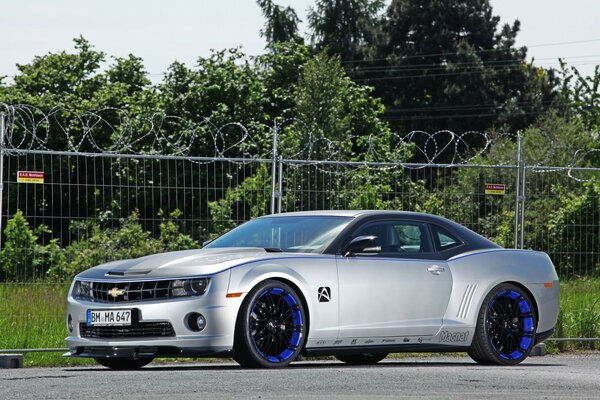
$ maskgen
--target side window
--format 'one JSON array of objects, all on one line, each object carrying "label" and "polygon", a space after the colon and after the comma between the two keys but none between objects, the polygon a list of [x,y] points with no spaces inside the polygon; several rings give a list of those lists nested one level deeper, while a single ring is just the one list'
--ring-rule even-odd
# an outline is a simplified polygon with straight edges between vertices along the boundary
[{"label": "side window", "polygon": [[361,236],[377,236],[381,244],[382,253],[391,253],[401,255],[407,253],[424,253],[432,251],[431,242],[425,224],[415,222],[403,221],[383,221],[371,223],[363,227],[353,235],[354,237]]},{"label": "side window", "polygon": [[432,229],[437,248],[441,251],[453,248],[458,246],[462,244],[460,240],[450,233],[445,229],[436,225],[432,225]]}]

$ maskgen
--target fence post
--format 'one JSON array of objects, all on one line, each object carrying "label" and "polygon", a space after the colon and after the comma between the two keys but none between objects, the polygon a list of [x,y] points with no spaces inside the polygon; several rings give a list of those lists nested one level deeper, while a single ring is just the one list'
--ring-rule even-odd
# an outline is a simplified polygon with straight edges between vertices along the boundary
[{"label": "fence post", "polygon": [[520,198],[521,202],[521,215],[520,238],[520,249],[524,248],[525,221],[525,214],[526,192],[526,166],[524,160],[522,160],[522,173],[521,196]]},{"label": "fence post", "polygon": [[278,190],[276,194],[277,196],[277,213],[281,213],[282,208],[283,184],[283,164],[282,160],[283,160],[282,156],[279,156],[278,159],[279,166],[278,179]]},{"label": "fence post", "polygon": [[273,138],[272,161],[272,165],[271,200],[271,206],[270,213],[273,214],[275,213],[276,205],[277,189],[276,191],[277,179],[276,177],[277,173],[277,157],[278,137],[277,124],[275,120],[272,131],[273,133]]},{"label": "fence post", "polygon": [[519,219],[520,201],[521,197],[520,193],[521,177],[522,150],[522,138],[521,134],[517,131],[517,170],[515,186],[515,210],[514,233],[514,248],[517,249],[519,242],[518,238],[519,234]]},{"label": "fence post", "polygon": [[6,116],[4,112],[0,112],[0,250],[2,247],[2,222],[3,200],[3,170],[5,147],[5,116]]}]

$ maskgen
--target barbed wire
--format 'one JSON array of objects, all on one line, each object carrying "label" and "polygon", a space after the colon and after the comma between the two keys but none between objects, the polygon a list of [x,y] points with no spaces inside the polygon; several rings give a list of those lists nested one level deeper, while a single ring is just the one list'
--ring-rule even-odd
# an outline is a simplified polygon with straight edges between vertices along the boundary
[{"label": "barbed wire", "polygon": [[[438,166],[446,167],[472,165],[495,167],[517,166],[516,145],[517,134],[509,132],[491,132],[469,131],[460,134],[449,130],[441,130],[436,132],[412,131],[404,134],[386,131],[366,136],[357,135],[335,139],[322,132],[316,132],[306,123],[296,118],[276,119],[272,126],[253,122],[248,127],[239,122],[218,123],[208,118],[172,116],[160,111],[134,116],[122,109],[114,108],[86,111],[76,111],[58,107],[45,111],[30,105],[12,105],[0,104],[0,109],[5,111],[6,132],[4,140],[4,153],[18,155],[33,151],[52,152],[68,152],[74,155],[147,156],[161,156],[182,157],[198,163],[225,161],[240,163],[272,160],[276,155],[285,163],[319,165],[334,163],[381,169],[409,168],[414,169]],[[598,181],[599,169],[591,168],[592,179],[583,178],[581,168],[589,164],[589,159],[600,150],[567,149],[554,141],[550,135],[541,133],[545,143],[534,143],[539,152],[524,152],[526,165],[534,172],[565,172],[569,177],[578,181]],[[567,164],[546,168],[560,149],[573,155]],[[273,155],[273,138],[278,137],[277,154]],[[484,157],[494,151],[498,153],[493,157]]]}]

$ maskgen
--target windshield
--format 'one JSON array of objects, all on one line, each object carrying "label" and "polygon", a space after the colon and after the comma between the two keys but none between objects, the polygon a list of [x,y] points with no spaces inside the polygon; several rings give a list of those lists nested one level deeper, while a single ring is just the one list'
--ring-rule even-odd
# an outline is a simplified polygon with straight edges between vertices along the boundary
[{"label": "windshield", "polygon": [[241,225],[210,243],[204,248],[243,247],[257,247],[271,249],[277,249],[288,252],[322,253],[328,246],[347,225],[352,219],[348,217],[326,216],[295,216],[293,217],[272,217],[253,220]]}]

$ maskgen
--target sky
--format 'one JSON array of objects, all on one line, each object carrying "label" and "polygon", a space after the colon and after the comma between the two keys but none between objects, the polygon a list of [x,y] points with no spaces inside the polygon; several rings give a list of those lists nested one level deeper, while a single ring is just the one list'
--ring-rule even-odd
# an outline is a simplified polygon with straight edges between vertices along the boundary
[{"label": "sky", "polygon": [[[263,51],[265,43],[259,32],[265,21],[255,0],[51,0],[3,0],[0,6],[0,75],[14,76],[17,72],[16,64],[29,63],[35,56],[65,50],[73,53],[73,38],[82,35],[98,49],[110,56],[124,57],[131,53],[142,58],[152,80],[158,82],[169,65],[176,60],[192,66],[199,56],[208,56],[210,51],[241,46],[245,54],[256,55]],[[559,56],[586,74],[592,74],[595,64],[600,64],[600,25],[597,21],[600,11],[600,0],[491,0],[495,15],[500,15],[502,23],[511,23],[518,18],[521,22],[521,30],[516,44],[529,47],[529,56],[534,58],[537,65],[546,67],[557,66]],[[276,4],[293,6],[302,20],[306,22],[306,12],[314,0],[276,0]],[[306,23],[302,22],[301,31],[306,32]]]}]

